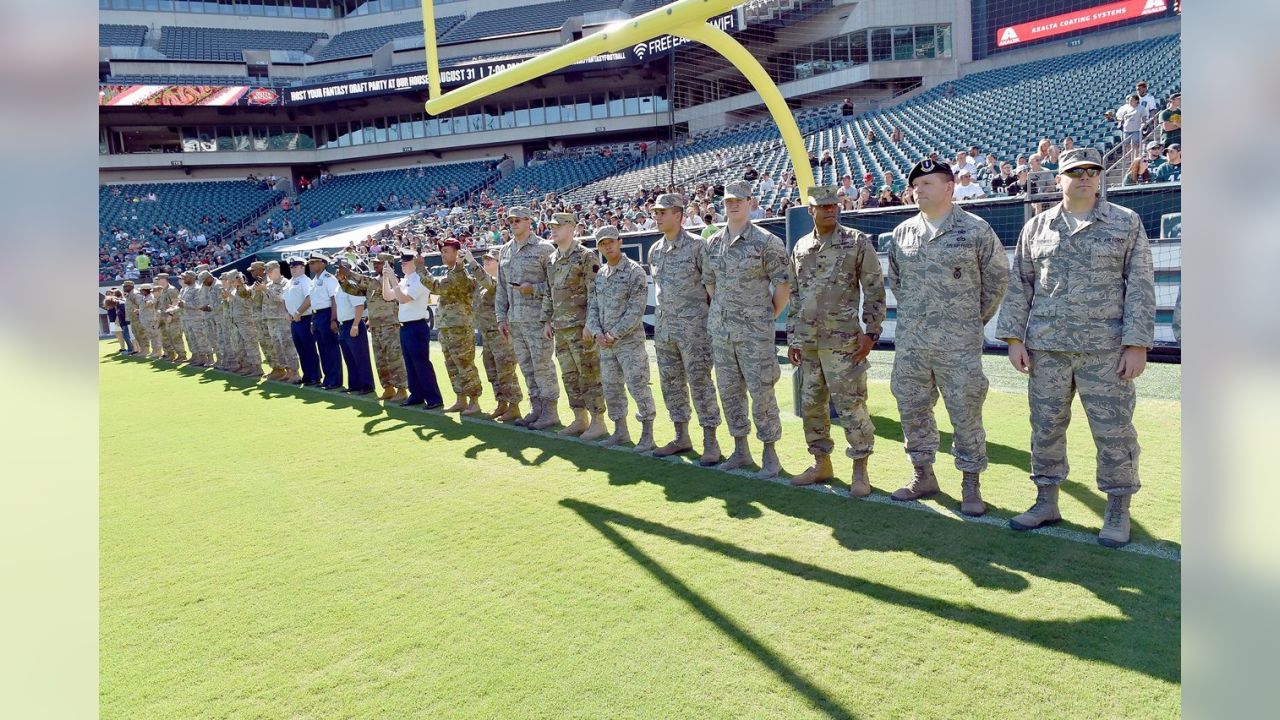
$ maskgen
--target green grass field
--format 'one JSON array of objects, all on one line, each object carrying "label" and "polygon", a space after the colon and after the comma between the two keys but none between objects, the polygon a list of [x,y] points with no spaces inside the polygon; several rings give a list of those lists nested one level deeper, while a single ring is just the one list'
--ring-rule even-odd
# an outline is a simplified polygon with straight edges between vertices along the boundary
[{"label": "green grass field", "polygon": [[[117,358],[103,342],[100,381],[101,713],[108,718],[959,718],[963,717],[1156,718],[1180,716],[1180,562],[958,519],[959,474],[944,455],[937,465],[944,494],[925,503],[934,513],[763,482],[509,428],[171,364]],[[1133,501],[1135,545],[1170,555],[1180,551],[1180,368],[1153,365],[1139,382],[1143,490]],[[994,355],[986,414],[991,467],[982,482],[992,516],[1004,519],[1031,504],[1025,384]],[[894,490],[910,475],[887,377],[893,354],[876,352],[868,402],[879,434],[870,467],[877,496]],[[1093,450],[1079,406],[1069,439],[1074,477],[1061,496],[1067,531],[1092,539],[1105,502],[1093,485]],[[793,474],[808,464],[799,421],[793,414],[789,369],[777,387],[784,420],[783,464]],[[672,433],[659,402],[658,443]]]}]

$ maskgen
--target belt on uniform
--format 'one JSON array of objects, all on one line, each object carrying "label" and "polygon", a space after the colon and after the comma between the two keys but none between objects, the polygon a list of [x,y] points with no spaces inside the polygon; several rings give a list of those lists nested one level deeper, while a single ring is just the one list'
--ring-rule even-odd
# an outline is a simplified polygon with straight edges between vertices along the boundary
[{"label": "belt on uniform", "polygon": [[428,322],[424,317],[423,319],[413,320],[414,321],[401,322],[399,326],[404,327]]}]

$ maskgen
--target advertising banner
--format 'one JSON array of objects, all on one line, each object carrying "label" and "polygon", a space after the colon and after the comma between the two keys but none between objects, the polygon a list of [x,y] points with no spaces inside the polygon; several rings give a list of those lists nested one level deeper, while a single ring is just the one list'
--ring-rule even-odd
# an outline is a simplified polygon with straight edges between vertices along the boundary
[{"label": "advertising banner", "polygon": [[996,34],[997,46],[1002,48],[1023,43],[1047,38],[1062,34],[1135,19],[1147,15],[1162,14],[1168,11],[1168,0],[1124,0],[1111,3],[999,28]]}]

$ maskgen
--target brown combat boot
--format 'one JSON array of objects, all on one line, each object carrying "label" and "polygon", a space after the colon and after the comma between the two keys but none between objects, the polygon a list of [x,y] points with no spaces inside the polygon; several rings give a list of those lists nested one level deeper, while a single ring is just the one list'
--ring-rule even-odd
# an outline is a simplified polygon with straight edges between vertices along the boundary
[{"label": "brown combat boot", "polygon": [[753,459],[750,452],[747,437],[734,437],[735,448],[730,457],[717,467],[722,470],[734,470],[748,466],[754,463]]},{"label": "brown combat boot", "polygon": [[391,400],[396,394],[396,387],[388,384],[389,385],[384,385],[384,389],[382,393],[378,398],[383,401]]},{"label": "brown combat boot", "polygon": [[801,473],[791,478],[790,484],[794,486],[804,486],[828,482],[835,477],[829,454],[814,454],[814,461],[812,465]]},{"label": "brown combat boot", "polygon": [[396,387],[395,395],[391,398],[391,402],[399,403],[408,400],[408,390],[404,387]]},{"label": "brown combat boot", "polygon": [[585,432],[589,426],[590,416],[586,408],[573,408],[575,417],[572,423],[556,433],[560,436],[578,436]]},{"label": "brown combat boot", "polygon": [[502,415],[498,416],[496,420],[507,423],[517,424],[521,418],[519,407],[519,403],[509,403]]},{"label": "brown combat boot", "polygon": [[466,405],[466,397],[460,393],[453,404],[443,409],[442,412],[448,413],[461,411]]},{"label": "brown combat boot", "polygon": [[962,484],[962,492],[961,513],[967,516],[976,517],[984,515],[987,509],[980,492],[980,477],[978,473],[966,471],[963,475]]},{"label": "brown combat boot", "polygon": [[764,443],[762,455],[761,469],[756,473],[756,479],[771,479],[777,477],[783,470],[773,442]]},{"label": "brown combat boot", "polygon": [[561,423],[558,412],[558,403],[552,400],[542,399],[542,412],[537,419],[527,425],[530,429],[539,430],[544,430]]},{"label": "brown combat boot", "polygon": [[653,436],[653,420],[642,420],[642,428],[641,435],[639,440],[633,449],[634,452],[641,453],[647,453],[653,451],[655,447]]},{"label": "brown combat boot", "polygon": [[1059,487],[1054,485],[1038,486],[1036,503],[1025,512],[1010,519],[1009,526],[1012,530],[1024,531],[1059,522],[1061,518],[1058,506]]},{"label": "brown combat boot", "polygon": [[604,412],[592,414],[587,428],[578,438],[584,441],[592,441],[606,436],[608,433],[604,420]]},{"label": "brown combat boot", "polygon": [[626,417],[615,420],[615,430],[609,437],[599,443],[602,446],[611,447],[631,442],[631,439]]},{"label": "brown combat boot", "polygon": [[719,464],[722,460],[722,455],[718,441],[716,427],[703,427],[703,452],[699,459],[699,466],[708,467]]},{"label": "brown combat boot", "polygon": [[543,401],[539,398],[530,398],[531,409],[529,413],[515,421],[513,424],[522,427],[528,427],[539,418],[542,412]]},{"label": "brown combat boot", "polygon": [[940,489],[931,464],[914,466],[914,478],[908,485],[893,492],[890,498],[900,501],[916,500],[928,497],[938,493]]},{"label": "brown combat boot", "polygon": [[665,457],[692,449],[692,444],[688,435],[688,422],[675,422],[676,437],[670,442],[661,447],[657,448],[652,454],[656,457]]},{"label": "brown combat boot", "polygon": [[1104,524],[1098,536],[1099,544],[1111,548],[1119,548],[1130,543],[1130,514],[1129,510],[1132,494],[1123,495],[1109,495],[1104,515]]},{"label": "brown combat boot", "polygon": [[478,397],[468,396],[467,399],[467,403],[460,412],[460,415],[469,416],[482,414],[482,411],[478,403]]},{"label": "brown combat boot", "polygon": [[861,498],[869,496],[871,492],[871,488],[867,468],[868,462],[868,458],[859,458],[854,460],[853,469],[853,474],[850,487],[850,497]]},{"label": "brown combat boot", "polygon": [[485,414],[485,417],[495,420],[505,414],[509,408],[509,404],[505,401],[499,401],[495,409],[491,412]]}]

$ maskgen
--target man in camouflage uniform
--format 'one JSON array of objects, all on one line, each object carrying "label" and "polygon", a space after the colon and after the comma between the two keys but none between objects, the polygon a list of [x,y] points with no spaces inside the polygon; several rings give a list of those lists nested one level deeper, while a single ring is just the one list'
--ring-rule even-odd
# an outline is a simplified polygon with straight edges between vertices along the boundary
[{"label": "man in camouflage uniform", "polygon": [[122,284],[122,290],[127,318],[130,324],[136,341],[137,352],[147,356],[150,345],[150,340],[147,336],[146,329],[142,324],[140,318],[140,310],[143,298],[140,292],[136,290],[134,280],[125,280]]},{"label": "man in camouflage uniform", "polygon": [[703,452],[698,464],[707,467],[719,463],[722,457],[716,434],[721,418],[715,387],[711,377],[712,365],[711,339],[707,329],[708,297],[703,282],[703,265],[705,242],[699,237],[683,230],[684,200],[679,194],[667,193],[659,196],[654,204],[654,216],[662,238],[651,247],[649,258],[654,285],[655,309],[654,345],[660,383],[664,403],[675,426],[676,436],[671,442],[655,450],[654,456],[663,457],[693,449],[687,426],[691,418],[690,393],[703,431]]},{"label": "man in camouflage uniform", "polygon": [[155,284],[152,293],[159,311],[158,323],[163,356],[173,362],[184,362],[187,357],[183,341],[178,305],[178,291],[170,284],[168,272],[155,275]]},{"label": "man in camouflage uniform", "polygon": [[205,313],[201,311],[201,295],[200,286],[196,284],[197,274],[189,270],[181,274],[182,287],[179,293],[178,303],[180,316],[187,343],[191,351],[191,360],[193,365],[204,367],[210,364],[212,357],[212,347],[208,338]]},{"label": "man in camouflage uniform", "polygon": [[616,228],[607,224],[595,232],[596,245],[607,263],[596,274],[585,331],[591,334],[599,348],[602,381],[609,416],[615,423],[614,433],[600,443],[605,446],[614,446],[631,441],[626,417],[628,404],[626,390],[630,391],[637,405],[637,418],[642,424],[641,436],[633,451],[642,453],[654,450],[653,425],[656,409],[650,386],[650,375],[642,322],[647,300],[647,282],[645,273],[639,264],[622,254],[620,236]]},{"label": "man in camouflage uniform", "polygon": [[[886,313],[883,277],[872,239],[865,233],[839,225],[839,199],[835,186],[814,186],[809,191],[810,213],[814,220],[814,230],[797,241],[793,250],[793,308],[787,319],[788,359],[801,371],[801,404],[806,442],[815,464],[790,481],[797,486],[825,482],[835,477],[830,458],[834,446],[830,432],[829,402],[833,401],[844,422],[848,456],[854,460],[850,492],[853,497],[865,497],[871,492],[866,462],[874,447],[874,427],[866,407],[868,356],[880,332]],[[862,325],[857,321],[860,303]]]},{"label": "man in camouflage uniform", "polygon": [[986,221],[953,205],[954,176],[946,162],[925,159],[912,168],[907,178],[922,212],[895,227],[889,251],[888,284],[897,301],[894,364],[890,387],[898,403],[905,448],[914,468],[913,480],[890,496],[902,502],[930,496],[940,492],[933,465],[940,441],[933,410],[940,392],[954,429],[952,449],[956,468],[962,472],[962,513],[978,517],[987,511],[980,492],[980,475],[988,465],[982,410],[989,385],[981,366],[985,324],[995,315],[1008,282],[1008,260],[1002,243]]},{"label": "man in camouflage uniform", "polygon": [[1155,312],[1154,269],[1148,241],[1139,214],[1097,197],[1104,170],[1099,152],[1092,148],[1075,148],[1062,154],[1057,178],[1064,200],[1026,222],[1014,253],[1013,280],[1002,307],[997,336],[1009,343],[1009,358],[1015,369],[1030,374],[1028,390],[1032,430],[1031,477],[1038,490],[1035,505],[1009,521],[1014,530],[1027,530],[1059,521],[1058,489],[1069,473],[1065,438],[1074,397],[1078,391],[1097,448],[1096,483],[1109,497],[1098,542],[1107,547],[1121,547],[1130,541],[1130,500],[1140,486],[1138,471],[1139,443],[1132,419],[1136,400],[1134,381],[1145,370],[1147,350],[1153,345]]},{"label": "man in camouflage uniform", "polygon": [[522,398],[522,393],[517,377],[517,366],[515,353],[510,341],[499,332],[495,308],[499,247],[491,247],[483,258],[483,266],[476,262],[467,248],[462,250],[463,258],[471,267],[476,286],[473,302],[473,324],[482,336],[482,356],[487,378],[498,402],[497,407],[487,417],[503,422],[512,422],[521,418],[518,406]]},{"label": "man in camouflage uniform", "polygon": [[267,272],[265,262],[254,260],[247,269],[251,280],[248,287],[251,294],[250,301],[253,311],[255,333],[262,356],[272,369],[265,379],[278,381],[284,374],[283,360],[277,355],[275,347],[271,340],[267,326],[264,304],[267,297],[265,290]]},{"label": "man in camouflage uniform", "polygon": [[213,301],[211,317],[213,322],[215,343],[218,358],[217,369],[229,372],[236,372],[239,360],[239,355],[232,343],[232,336],[229,299],[229,287],[231,271],[224,271],[221,276],[217,277],[213,285],[215,300]]},{"label": "man in camouflage uniform", "polygon": [[529,414],[513,423],[522,426],[537,424],[545,415],[550,420],[542,426],[547,427],[559,423],[558,410],[559,386],[555,376],[552,342],[545,337],[545,324],[551,320],[542,298],[548,291],[547,265],[554,247],[532,234],[532,214],[529,208],[514,206],[509,209],[507,218],[512,229],[512,239],[500,248],[495,308],[500,333],[511,341],[529,393],[532,407]]},{"label": "man in camouflage uniform", "polygon": [[218,305],[221,300],[220,290],[215,284],[215,277],[207,270],[198,270],[197,275],[197,288],[196,301],[202,315],[203,329],[208,356],[206,367],[222,367],[225,361],[221,354],[222,348],[217,334],[218,330],[215,320]]},{"label": "man in camouflage uniform", "polygon": [[141,294],[139,304],[140,326],[144,331],[141,349],[145,351],[145,357],[152,359],[162,358],[161,341],[158,316],[160,311],[150,283],[145,283],[138,287]]},{"label": "man in camouflage uniform", "polygon": [[368,321],[368,331],[371,336],[374,360],[383,390],[380,399],[398,402],[407,399],[407,385],[405,364],[399,338],[398,304],[395,300],[383,297],[380,279],[387,262],[395,262],[396,256],[390,253],[379,253],[373,263],[373,275],[347,271],[338,275],[340,287],[343,291],[353,295],[363,295],[366,299],[366,309]]},{"label": "man in camouflage uniform", "polygon": [[418,273],[424,286],[439,298],[435,321],[448,376],[457,396],[454,405],[444,408],[444,412],[459,412],[464,415],[480,414],[478,400],[482,391],[478,371],[475,365],[475,334],[472,316],[472,300],[475,284],[458,255],[461,245],[457,239],[449,238],[441,243],[440,250],[443,264],[449,270],[438,279],[430,274],[424,264],[419,264]]},{"label": "man in camouflage uniform", "polygon": [[780,239],[750,222],[752,190],[748,181],[735,181],[725,186],[726,225],[708,238],[702,279],[711,297],[708,320],[717,382],[727,424],[736,444],[732,456],[718,467],[731,471],[753,463],[747,440],[751,425],[747,410],[747,394],[751,395],[751,416],[755,422],[757,438],[765,444],[759,478],[775,478],[782,470],[774,445],[781,436],[781,422],[774,387],[780,375],[774,341],[774,322],[790,298],[790,270],[785,248]]},{"label": "man in camouflage uniform", "polygon": [[262,361],[256,330],[256,315],[251,291],[246,287],[243,274],[233,269],[231,276],[230,295],[228,299],[229,311],[229,344],[236,359],[234,371],[240,374],[253,377],[260,377]]},{"label": "man in camouflage uniform", "polygon": [[[574,237],[577,221],[573,213],[554,213],[550,221],[555,248],[549,259],[548,272],[549,290],[544,297],[544,314],[550,313],[551,319],[544,333],[553,341],[570,407],[575,415],[574,421],[557,434],[564,436],[581,436],[585,440],[597,439],[607,434],[603,419],[605,405],[600,376],[598,352],[593,338],[584,332],[590,297],[594,290],[594,279],[599,266],[597,253],[582,246]],[[543,424],[543,420],[533,425],[536,430]]]},{"label": "man in camouflage uniform", "polygon": [[296,348],[292,340],[291,329],[292,318],[286,310],[283,297],[288,281],[284,278],[278,261],[272,260],[265,263],[266,275],[264,280],[259,282],[263,284],[263,294],[262,307],[268,339],[273,348],[273,354],[278,360],[282,371],[276,379],[282,382],[291,383],[301,382],[298,374],[299,360]]}]

